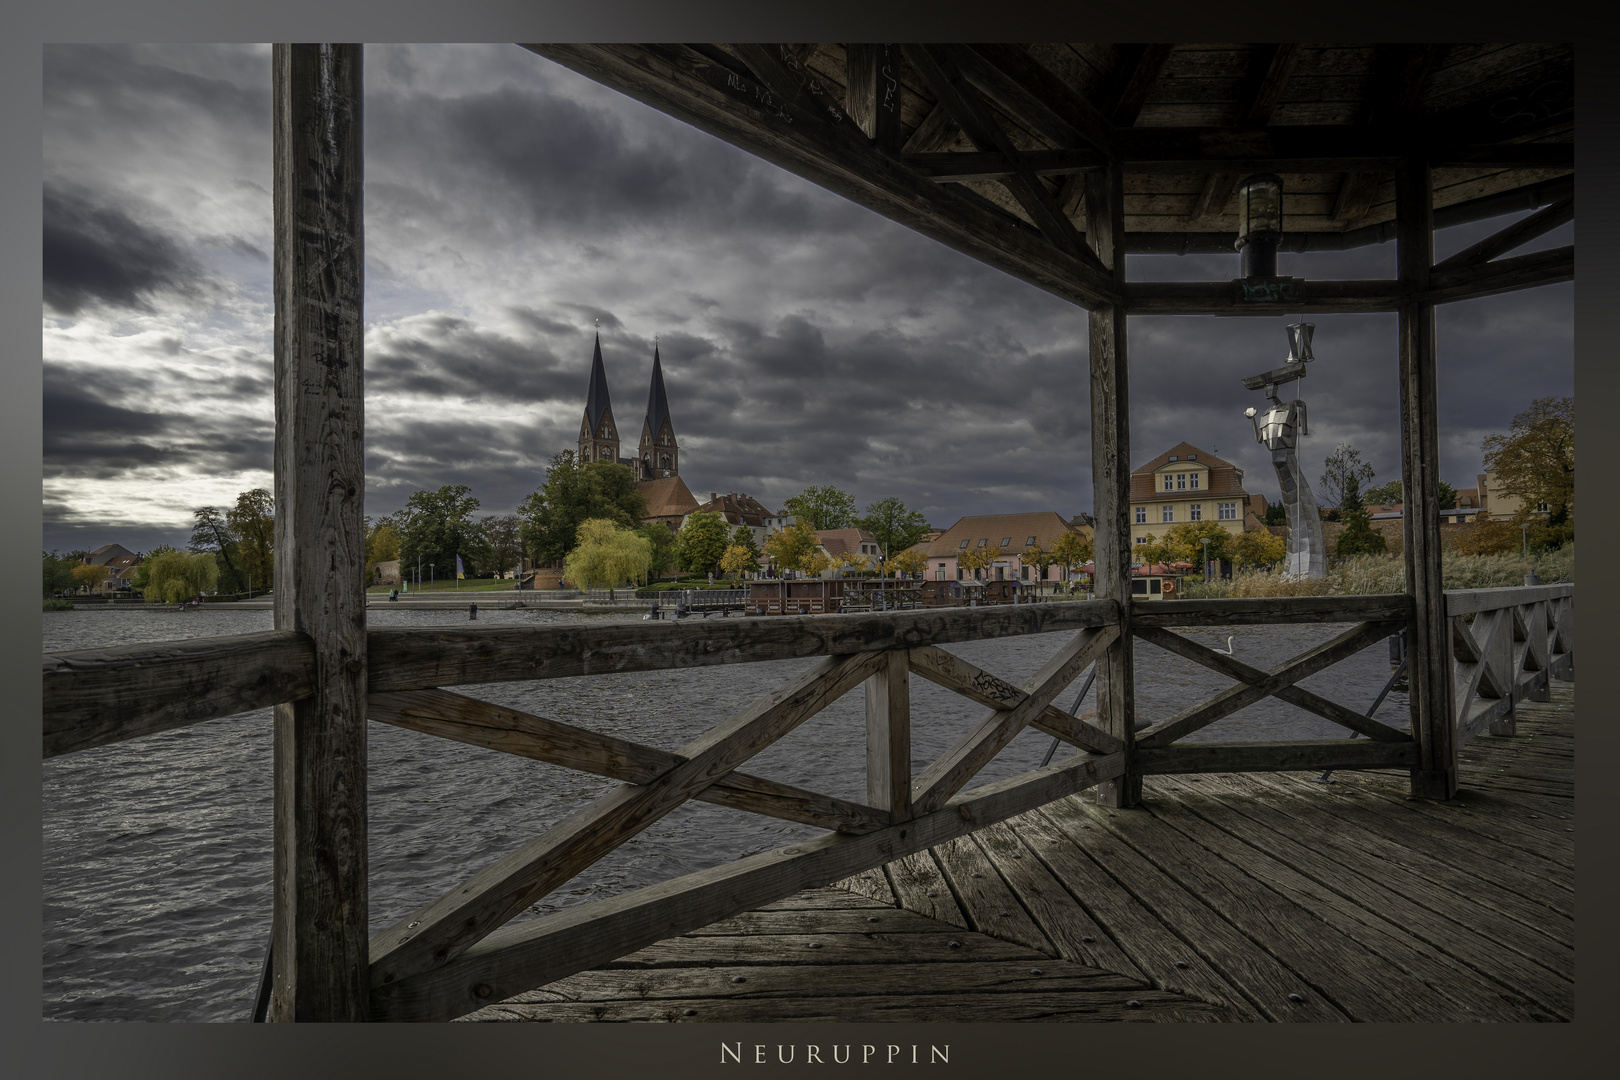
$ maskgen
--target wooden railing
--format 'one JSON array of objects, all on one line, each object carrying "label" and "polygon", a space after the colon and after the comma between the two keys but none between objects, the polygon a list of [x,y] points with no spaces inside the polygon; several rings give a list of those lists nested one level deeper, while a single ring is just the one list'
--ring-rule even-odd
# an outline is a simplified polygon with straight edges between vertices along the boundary
[{"label": "wooden railing", "polygon": [[[1131,774],[1404,767],[1417,762],[1415,737],[1304,689],[1301,680],[1399,632],[1411,620],[1412,598],[1396,595],[1133,603],[1130,633],[1237,680],[1233,687],[1123,737],[1053,705],[1055,698],[1119,639],[1122,612],[1113,600],[830,616],[735,619],[705,623],[636,623],[369,629],[366,644],[367,717],[376,721],[615,779],[621,784],[371,939],[369,954],[372,1017],[387,1020],[444,1020],[812,886],[847,877],[1083,789]],[[271,632],[45,656],[45,755],[71,752],[306,696],[313,679],[313,653],[300,633]],[[795,658],[818,659],[806,672],[671,752],[471,698],[447,686],[671,669]],[[514,925],[509,920],[684,803],[693,799],[827,829],[815,839]],[[1572,667],[1572,589],[1451,594],[1453,625],[1477,647],[1458,676],[1469,701],[1538,693],[1554,666]],[[748,760],[856,686],[866,687],[865,800],[844,799],[740,771]],[[1171,631],[1170,627],[1303,623],[1353,624],[1328,641],[1265,671]],[[1348,728],[1351,739],[1183,744],[1182,738],[1270,695]],[[987,707],[983,719],[916,777],[910,770],[912,673]],[[1060,632],[1070,635],[1034,677],[1016,686],[940,647],[954,642]],[[1074,757],[969,790],[972,779],[1027,726],[1075,746]],[[1505,706],[1485,703],[1466,715],[1477,718]],[[1518,633],[1525,646],[1504,653],[1502,643]]]},{"label": "wooden railing", "polygon": [[1514,588],[1449,591],[1445,595],[1455,669],[1454,699],[1458,746],[1484,732],[1507,737],[1515,735],[1515,704],[1521,700],[1548,701],[1550,677],[1573,679],[1574,585],[1568,583]]}]

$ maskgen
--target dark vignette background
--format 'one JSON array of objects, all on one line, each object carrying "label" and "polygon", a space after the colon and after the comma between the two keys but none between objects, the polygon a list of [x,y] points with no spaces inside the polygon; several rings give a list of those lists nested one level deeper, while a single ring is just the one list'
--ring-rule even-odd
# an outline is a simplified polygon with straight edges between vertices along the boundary
[{"label": "dark vignette background", "polygon": [[[1192,1066],[1218,1074],[1252,1073],[1256,1049],[1273,1065],[1307,1067],[1317,1076],[1349,1076],[1400,1063],[1400,1072],[1459,1071],[1487,1077],[1551,1073],[1593,1076],[1612,990],[1613,936],[1594,932],[1614,895],[1605,828],[1613,822],[1613,796],[1601,783],[1614,769],[1614,742],[1599,730],[1584,739],[1582,914],[1582,1029],[1492,1028],[1450,1033],[1422,1027],[1351,1031],[1011,1028],[984,1025],[819,1029],[772,1025],[653,1029],[341,1030],[42,1025],[38,1019],[38,684],[31,658],[39,640],[28,581],[13,596],[5,658],[12,703],[0,764],[7,796],[4,1018],[4,1058],[20,1076],[123,1077],[350,1075],[433,1076],[495,1070],[523,1075],[716,1075],[718,1041],[946,1041],[956,1048],[948,1075],[983,1076],[1020,1066],[1142,1070]],[[39,399],[40,173],[30,149],[39,138],[42,41],[234,40],[297,39],[377,40],[379,35],[434,40],[588,39],[592,38],[790,40],[836,37],[825,25],[790,24],[743,7],[605,4],[594,18],[568,6],[466,4],[449,16],[395,7],[384,27],[360,8],[326,3],[281,5],[274,20],[253,12],[225,18],[185,2],[138,4],[67,3],[7,28],[4,65],[9,143],[18,150],[5,156],[6,457],[9,506],[32,506],[41,462]],[[1517,38],[1529,33],[1521,17],[1489,26],[1478,3],[1415,15],[1410,5],[1362,4],[1332,25],[1269,22],[1281,7],[1251,4],[1222,10],[1160,4],[1136,12],[1128,29],[1075,6],[992,11],[993,23],[954,22],[937,37],[1268,40],[1313,34],[1319,40]],[[1613,392],[1614,209],[1598,200],[1613,198],[1614,77],[1604,43],[1587,27],[1550,27],[1541,21],[1532,36],[1580,42],[1584,256],[1575,295],[1582,326],[1576,341],[1578,376],[1590,416]],[[7,515],[3,531],[10,566],[31,565],[39,527],[26,511]],[[1601,649],[1612,585],[1597,578],[1583,584],[1587,649]],[[1613,448],[1613,431],[1583,426],[1582,457],[1601,462]],[[139,248],[158,271],[180,272],[173,252],[150,244]],[[1587,702],[1601,701],[1611,677],[1589,659]],[[870,5],[847,6],[866,14],[872,40],[909,36],[871,21]],[[1610,510],[1592,503],[1588,523],[1604,529]],[[1467,19],[1465,33],[1444,22],[1445,14]]]}]

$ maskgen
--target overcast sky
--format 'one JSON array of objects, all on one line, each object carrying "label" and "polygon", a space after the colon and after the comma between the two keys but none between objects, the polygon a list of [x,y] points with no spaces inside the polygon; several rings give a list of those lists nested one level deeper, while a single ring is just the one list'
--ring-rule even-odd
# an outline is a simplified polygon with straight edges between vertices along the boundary
[{"label": "overcast sky", "polygon": [[[598,319],[616,419],[629,449],[639,435],[656,334],[686,481],[694,493],[745,491],[774,508],[808,485],[836,484],[865,505],[895,494],[942,529],[967,513],[1091,511],[1085,312],[513,45],[385,46],[366,48],[366,513],[389,514],[414,490],[466,483],[489,513],[506,514],[539,485],[552,454],[575,446]],[[58,549],[185,542],[193,509],[272,483],[269,46],[47,46],[44,95],[44,547]],[[1130,321],[1131,463],[1140,465],[1183,439],[1243,467],[1248,488],[1276,499],[1277,480],[1242,411],[1261,398],[1239,384],[1286,355],[1285,318],[1155,317]],[[1482,441],[1538,397],[1573,395],[1573,287],[1565,284],[1440,309],[1441,475],[1455,486],[1473,485]],[[1400,477],[1395,315],[1316,316],[1316,361],[1301,386],[1312,424],[1302,455],[1312,481],[1338,442],[1359,447],[1383,481]],[[1316,277],[1394,277],[1394,244],[1335,255],[1282,256],[1281,273]],[[1229,279],[1239,272],[1237,256],[1131,258],[1132,277]],[[1505,224],[1507,219],[1442,232],[1441,257]],[[1572,243],[1569,225],[1533,246]]]}]

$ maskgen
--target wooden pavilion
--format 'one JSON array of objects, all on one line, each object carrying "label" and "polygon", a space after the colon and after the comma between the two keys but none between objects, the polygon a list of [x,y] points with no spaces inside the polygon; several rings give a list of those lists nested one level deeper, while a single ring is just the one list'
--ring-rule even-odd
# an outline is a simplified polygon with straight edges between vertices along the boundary
[{"label": "wooden pavilion", "polygon": [[[1286,45],[530,44],[526,47],[1088,310],[1098,600],[1083,603],[577,629],[366,630],[362,589],[362,49],[349,44],[274,47],[277,630],[265,634],[45,657],[47,756],[276,704],[274,1020],[445,1019],[813,885],[823,885],[1089,787],[1115,808],[1136,803],[1143,772],[1410,767],[1412,795],[1447,800],[1458,791],[1458,744],[1482,729],[1510,731],[1513,701],[1545,693],[1548,671],[1573,665],[1568,591],[1530,590],[1449,607],[1439,576],[1435,304],[1573,279],[1573,248],[1510,254],[1573,217],[1573,47],[1558,44]],[[1130,602],[1128,314],[1270,314],[1397,311],[1408,594],[1403,596],[1137,605]],[[626,783],[374,939],[367,935],[365,726],[369,718],[594,771]],[[672,755],[442,691],[460,684],[820,655],[812,670]],[[827,837],[514,927],[502,923],[689,797],[827,827]],[[1322,251],[1396,240],[1399,274],[1391,280],[1303,281],[1262,272],[1235,281],[1130,282],[1126,254],[1231,252],[1240,227],[1235,191],[1259,173],[1282,179],[1280,251]],[[853,803],[736,772],[738,765],[840,694],[866,686],[867,800]],[[1412,729],[1394,729],[1300,689],[1296,680],[1404,628],[1410,645]],[[1252,744],[1221,759],[1173,745],[1178,737],[1273,693],[1369,737],[1311,748]],[[1235,689],[1137,732],[1131,644],[1140,636],[1234,676]],[[1249,668],[1168,631],[1173,624],[1353,621],[1355,628],[1270,673]],[[913,672],[990,706],[986,720],[921,775],[910,775],[908,675]],[[1027,686],[1012,687],[936,648],[954,640],[1063,630],[1074,636]],[[971,777],[1027,724],[1077,746],[1075,758],[967,792]],[[1434,228],[1518,211],[1535,213],[1437,264]],[[1100,689],[1095,724],[1064,715],[1051,700],[1095,659]]]}]

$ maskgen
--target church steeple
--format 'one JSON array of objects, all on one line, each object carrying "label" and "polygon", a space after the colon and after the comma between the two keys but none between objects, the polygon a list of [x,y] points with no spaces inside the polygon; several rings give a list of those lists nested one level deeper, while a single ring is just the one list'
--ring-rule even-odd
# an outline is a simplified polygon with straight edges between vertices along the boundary
[{"label": "church steeple", "polygon": [[679,476],[678,448],[672,423],[661,368],[661,359],[655,339],[655,353],[646,416],[639,446],[639,455],[642,477],[646,479]]},{"label": "church steeple", "polygon": [[579,459],[581,463],[600,460],[615,462],[619,460],[620,441],[613,418],[605,370],[598,333],[596,339],[586,406],[579,439]]}]

